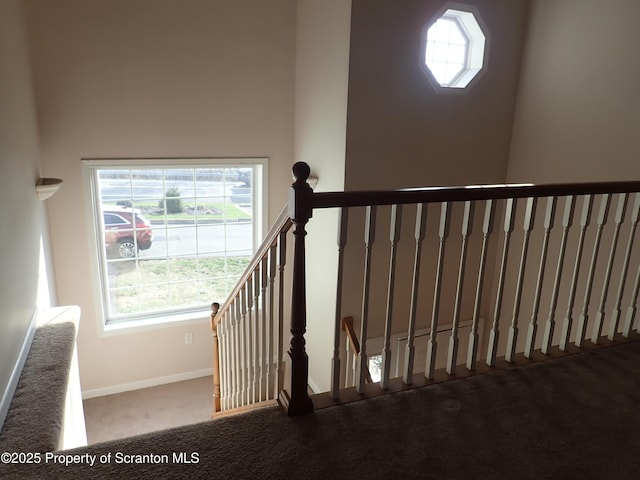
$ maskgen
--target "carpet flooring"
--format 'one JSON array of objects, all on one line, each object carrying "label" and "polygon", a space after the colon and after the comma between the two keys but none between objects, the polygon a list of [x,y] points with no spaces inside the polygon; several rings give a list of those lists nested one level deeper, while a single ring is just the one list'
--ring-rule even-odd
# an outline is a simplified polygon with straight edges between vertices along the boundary
[{"label": "carpet flooring", "polygon": [[132,436],[205,421],[210,419],[212,411],[213,379],[209,376],[153,387],[87,399],[83,403],[88,443],[93,444]]},{"label": "carpet flooring", "polygon": [[[124,478],[153,479],[382,479],[617,479],[638,479],[640,462],[640,342],[633,342],[582,354],[435,385],[317,411],[313,414],[294,418],[285,417],[274,407],[231,417],[95,445],[72,451],[59,452],[65,457],[45,458],[37,465],[0,465],[0,479]],[[72,461],[68,466],[54,461]]]}]

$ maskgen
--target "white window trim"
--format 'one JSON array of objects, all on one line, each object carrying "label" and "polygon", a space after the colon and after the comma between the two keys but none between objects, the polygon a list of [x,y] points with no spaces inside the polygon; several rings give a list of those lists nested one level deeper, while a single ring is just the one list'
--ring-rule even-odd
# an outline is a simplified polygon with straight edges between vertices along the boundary
[{"label": "white window trim", "polygon": [[[153,319],[135,319],[119,322],[107,323],[105,317],[105,306],[102,292],[104,279],[101,261],[96,245],[100,244],[99,234],[100,230],[99,219],[95,214],[96,209],[95,174],[97,167],[118,167],[122,168],[176,166],[183,168],[195,168],[207,166],[234,167],[241,165],[250,165],[259,167],[260,181],[252,181],[253,197],[260,199],[260,207],[254,206],[254,223],[253,240],[254,248],[258,248],[266,231],[268,208],[268,157],[202,157],[196,158],[174,157],[171,158],[85,158],[81,159],[82,167],[83,183],[85,187],[85,213],[89,230],[89,257],[94,298],[96,325],[98,336],[105,337],[193,324],[201,324],[209,321],[211,312],[209,307],[186,312],[159,315]],[[220,301],[225,299],[211,299],[211,301]]]},{"label": "white window trim", "polygon": [[[484,74],[487,68],[489,55],[490,35],[477,7],[460,3],[446,2],[424,27],[421,39],[420,62],[421,68],[436,91],[443,94],[467,94],[473,86]],[[468,37],[472,38],[474,44],[472,48],[467,48],[469,67],[455,78],[456,85],[442,86],[434,76],[425,61],[428,31],[433,24],[444,16],[450,18],[455,18]],[[480,36],[483,40],[477,40]]]}]

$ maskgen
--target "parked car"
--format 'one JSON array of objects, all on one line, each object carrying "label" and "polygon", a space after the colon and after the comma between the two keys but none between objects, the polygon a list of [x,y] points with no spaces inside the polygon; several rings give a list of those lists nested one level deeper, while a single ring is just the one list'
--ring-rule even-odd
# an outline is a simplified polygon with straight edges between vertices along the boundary
[{"label": "parked car", "polygon": [[149,222],[137,209],[115,206],[103,207],[103,220],[105,240],[105,244],[108,256],[119,258],[134,258],[140,250],[146,250],[151,247],[153,239],[153,233]]}]

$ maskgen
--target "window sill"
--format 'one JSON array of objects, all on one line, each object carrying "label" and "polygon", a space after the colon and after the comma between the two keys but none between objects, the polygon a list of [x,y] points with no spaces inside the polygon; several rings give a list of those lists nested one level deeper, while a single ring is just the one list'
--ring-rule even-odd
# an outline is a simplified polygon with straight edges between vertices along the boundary
[{"label": "window sill", "polygon": [[200,310],[183,313],[160,315],[149,318],[143,318],[135,320],[131,320],[113,321],[102,326],[102,335],[107,336],[119,335],[136,333],[146,331],[170,328],[193,324],[200,324],[210,322],[210,312],[209,308]]}]

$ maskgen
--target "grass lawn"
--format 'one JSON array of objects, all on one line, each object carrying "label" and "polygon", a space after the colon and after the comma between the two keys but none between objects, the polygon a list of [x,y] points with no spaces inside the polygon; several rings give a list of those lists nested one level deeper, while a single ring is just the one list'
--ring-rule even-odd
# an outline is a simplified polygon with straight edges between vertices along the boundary
[{"label": "grass lawn", "polygon": [[176,308],[209,306],[214,301],[223,303],[250,261],[251,257],[236,257],[174,258],[170,259],[121,261],[109,262],[110,301],[112,313],[116,315],[139,313]]},{"label": "grass lawn", "polygon": [[[134,208],[138,208],[146,218],[154,223],[165,220],[194,220],[198,219],[211,220],[221,220],[236,221],[239,219],[251,219],[252,217],[248,211],[233,203],[213,202],[198,203],[198,210],[196,211],[194,203],[183,200],[182,205],[183,212],[177,213],[166,214],[158,207],[159,201],[144,201],[135,203]],[[115,206],[115,203],[106,203],[103,205]]]}]

